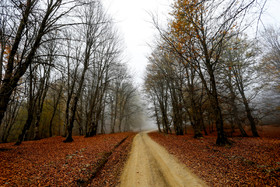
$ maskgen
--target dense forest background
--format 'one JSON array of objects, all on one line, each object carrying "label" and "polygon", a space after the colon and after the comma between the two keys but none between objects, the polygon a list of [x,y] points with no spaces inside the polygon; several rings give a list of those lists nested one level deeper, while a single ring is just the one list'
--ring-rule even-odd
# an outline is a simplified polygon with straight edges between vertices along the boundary
[{"label": "dense forest background", "polygon": [[[173,3],[167,24],[163,25],[161,19],[156,15],[152,15],[154,25],[158,32],[158,37],[152,45],[153,50],[148,58],[149,62],[145,79],[145,86],[146,94],[152,104],[151,110],[160,132],[170,133],[174,130],[177,135],[182,135],[187,132],[187,127],[192,126],[196,138],[217,131],[217,145],[230,144],[227,137],[238,131],[241,136],[259,136],[257,126],[267,124],[279,124],[280,118],[279,108],[280,104],[279,90],[279,73],[280,51],[279,28],[263,24],[261,20],[261,15],[267,1],[244,1],[226,0],[210,1],[188,0],[178,0]],[[264,29],[260,29],[260,23]]]},{"label": "dense forest background", "polygon": [[[222,145],[230,143],[226,137],[237,131],[243,136],[258,136],[258,125],[280,123],[280,91],[279,78],[280,49],[279,28],[261,23],[261,16],[267,1],[244,0],[240,1],[230,0],[201,1],[197,0],[179,0],[174,2],[166,25],[161,25],[160,20],[156,15],[152,16],[153,25],[158,30],[158,36],[152,44],[152,52],[148,57],[148,65],[142,90],[136,85],[124,59],[124,45],[112,18],[108,15],[100,0],[82,0],[74,1],[50,0],[46,1],[34,0],[17,1],[13,0],[1,0],[0,5],[0,37],[0,136],[1,142],[16,141],[18,145],[24,140],[34,140],[55,136],[66,136],[65,142],[73,141],[72,135],[94,136],[99,133],[110,133],[128,131],[141,128],[148,116],[153,118],[160,132],[169,133],[173,131],[179,136],[187,132],[187,127],[192,126],[196,138],[217,131],[217,144]],[[252,34],[248,35],[248,28],[254,28]],[[150,109],[148,115],[145,111],[146,107]],[[260,29],[259,24],[263,24],[264,29]],[[147,99],[144,103],[143,94]]]},{"label": "dense forest background", "polygon": [[0,32],[1,38],[0,93],[1,97],[0,102],[0,132],[1,142],[16,141],[18,145],[24,140],[34,140],[58,135],[67,136],[66,141],[72,141],[72,134],[77,135],[93,136],[99,133],[111,133],[131,130],[142,123],[142,113],[140,97],[124,59],[122,39],[114,25],[113,20],[106,12],[101,2],[97,0],[93,1],[72,1],[50,0],[46,1],[32,0],[20,1],[4,0],[0,2],[1,26]]}]

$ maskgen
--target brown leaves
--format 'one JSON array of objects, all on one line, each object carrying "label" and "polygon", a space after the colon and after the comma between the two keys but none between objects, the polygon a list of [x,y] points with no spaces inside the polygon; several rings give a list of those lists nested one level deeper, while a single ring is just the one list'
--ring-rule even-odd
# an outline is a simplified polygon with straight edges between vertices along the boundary
[{"label": "brown leaves", "polygon": [[[129,150],[125,147],[121,146],[128,146],[131,142],[133,133],[117,133],[119,134],[101,135],[90,138],[78,137],[74,137],[74,142],[72,143],[66,144],[62,142],[63,137],[56,137],[45,139],[38,141],[34,141],[24,142],[20,147],[13,146],[13,143],[4,144],[0,144],[0,186],[41,186],[39,185],[48,186],[63,186],[76,185],[77,179],[86,178],[91,174],[91,168],[94,168],[98,161],[105,152],[110,152],[114,147],[117,144],[123,139],[128,136],[130,137],[120,146],[124,152]],[[109,163],[111,158],[109,157]],[[115,154],[114,152],[111,156]]]},{"label": "brown leaves", "polygon": [[247,186],[256,185],[280,186],[280,148],[280,138],[245,138],[235,137],[231,139],[234,143],[232,147],[219,147],[215,145],[215,136],[209,136],[199,139],[195,139],[190,135],[179,136],[171,135],[164,135],[156,133],[151,133],[150,136],[156,141],[165,147],[168,151],[179,159],[196,174],[204,180],[211,186],[216,185],[220,186],[235,185],[239,186],[243,185]]},{"label": "brown leaves", "polygon": [[132,141],[134,137],[135,133],[133,136],[128,137],[128,139],[123,142],[113,153],[110,157],[104,168],[102,170],[93,181],[92,180],[91,186],[99,186],[97,187],[106,186],[116,186],[118,185],[120,181],[119,180],[121,173],[123,167],[128,157],[128,155],[131,149]]}]

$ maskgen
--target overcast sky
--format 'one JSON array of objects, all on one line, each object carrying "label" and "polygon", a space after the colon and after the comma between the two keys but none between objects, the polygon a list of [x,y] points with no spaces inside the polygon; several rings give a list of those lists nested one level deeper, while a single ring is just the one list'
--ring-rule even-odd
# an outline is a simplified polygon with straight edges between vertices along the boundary
[{"label": "overcast sky", "polygon": [[[165,20],[167,15],[170,10],[170,5],[174,0],[103,0],[105,7],[109,13],[117,23],[116,24],[117,28],[119,29],[120,33],[124,40],[125,48],[125,56],[130,68],[132,72],[136,82],[139,84],[143,83],[143,78],[147,61],[146,57],[147,57],[151,50],[147,43],[152,43],[156,32],[153,27],[151,23],[151,17],[148,12],[158,13],[160,15],[160,19]],[[264,24],[268,25],[267,24],[280,26],[280,9],[279,11],[280,4],[280,0],[268,0],[265,12],[263,18]]]},{"label": "overcast sky", "polygon": [[147,62],[146,58],[150,51],[150,47],[146,43],[151,43],[156,32],[155,31],[151,23],[151,17],[148,12],[159,13],[163,19],[165,19],[163,14],[168,14],[168,8],[169,10],[171,0],[103,0],[105,7],[113,18],[117,23],[117,28],[119,29],[120,33],[124,40],[125,48],[125,56],[131,70],[135,78],[135,80],[139,85],[143,82],[142,80],[144,75],[145,69]]}]

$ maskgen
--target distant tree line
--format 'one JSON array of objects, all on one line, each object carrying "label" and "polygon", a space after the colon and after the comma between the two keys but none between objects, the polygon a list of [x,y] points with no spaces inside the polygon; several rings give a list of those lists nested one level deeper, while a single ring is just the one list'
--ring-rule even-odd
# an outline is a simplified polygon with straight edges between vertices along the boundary
[{"label": "distant tree line", "polygon": [[[260,14],[254,15],[251,10],[262,9],[265,2],[227,0],[212,0],[208,1],[194,0],[176,0],[172,6],[171,17],[168,22],[168,26],[163,28],[159,23],[156,16],[153,16],[153,23],[159,33],[159,37],[153,44],[153,50],[148,58],[149,62],[146,72],[145,83],[145,91],[152,104],[150,107],[160,132],[169,133],[174,130],[177,135],[183,135],[190,124],[193,129],[195,138],[201,137],[205,134],[211,133],[215,130],[217,134],[217,145],[231,144],[227,137],[238,128],[242,136],[248,136],[243,125],[249,125],[253,136],[258,137],[257,125],[264,111],[260,115],[254,99],[264,93],[268,89],[273,91],[272,95],[279,95],[279,68],[280,58],[279,48],[280,44],[279,35],[273,28],[269,28],[267,32],[263,33],[259,40],[263,43],[250,39],[244,32],[250,23],[250,17],[259,18]],[[272,107],[265,112],[279,114],[279,101],[277,105]],[[270,75],[270,81],[265,81],[268,77],[268,71]]]},{"label": "distant tree line", "polygon": [[141,107],[138,93],[126,65],[123,61],[121,40],[111,17],[107,15],[100,0],[66,0],[50,0],[46,1],[38,0],[15,1],[11,0],[0,0],[0,33],[1,37],[0,44],[0,129],[1,142],[16,141],[18,145],[24,140],[35,140],[62,134],[66,137],[65,142],[73,141],[72,134],[78,135],[93,136],[99,133],[110,133],[128,131],[133,127],[132,119],[141,123]]}]

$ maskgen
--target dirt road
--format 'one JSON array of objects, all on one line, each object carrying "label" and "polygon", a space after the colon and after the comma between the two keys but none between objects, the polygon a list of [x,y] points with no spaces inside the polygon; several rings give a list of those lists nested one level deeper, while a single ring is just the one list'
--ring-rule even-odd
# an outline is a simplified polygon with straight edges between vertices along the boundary
[{"label": "dirt road", "polygon": [[193,174],[182,164],[178,162],[178,160],[171,155],[161,146],[152,140],[147,134],[148,133],[143,132],[136,135],[133,141],[133,145],[132,150],[121,177],[121,187],[150,187],[157,187],[172,186],[176,187],[187,186],[207,186],[198,177]]}]

